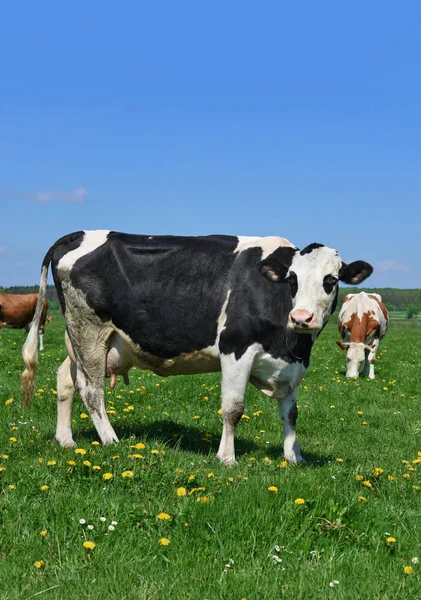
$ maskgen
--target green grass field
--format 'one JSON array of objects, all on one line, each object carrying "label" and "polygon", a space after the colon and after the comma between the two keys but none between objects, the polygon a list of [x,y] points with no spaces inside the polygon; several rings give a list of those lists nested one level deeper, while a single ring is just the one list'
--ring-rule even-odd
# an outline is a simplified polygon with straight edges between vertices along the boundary
[{"label": "green grass field", "polygon": [[[0,600],[58,599],[179,600],[376,599],[421,598],[421,442],[421,324],[394,321],[380,347],[375,380],[345,380],[345,354],[336,347],[337,331],[332,321],[315,344],[310,367],[299,393],[298,439],[307,464],[298,468],[283,461],[281,427],[275,403],[249,386],[245,414],[238,427],[236,441],[238,467],[228,469],[214,460],[222,425],[219,411],[220,375],[162,378],[138,369],[130,371],[130,387],[119,380],[114,392],[106,382],[107,409],[121,441],[118,445],[102,447],[79,399],[75,401],[73,414],[76,449],[62,449],[54,442],[56,369],[65,356],[62,319],[57,314],[45,330],[46,351],[41,355],[36,397],[31,408],[23,411],[20,400],[21,346],[25,336],[23,331],[3,329],[0,333],[0,463],[1,469]],[[95,548],[84,548],[84,542],[93,542]]]}]

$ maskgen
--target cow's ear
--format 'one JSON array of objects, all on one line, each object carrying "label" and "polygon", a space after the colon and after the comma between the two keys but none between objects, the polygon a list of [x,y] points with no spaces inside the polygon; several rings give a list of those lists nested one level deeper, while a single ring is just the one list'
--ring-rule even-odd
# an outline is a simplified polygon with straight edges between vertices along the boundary
[{"label": "cow's ear", "polygon": [[337,340],[336,342],[339,347],[344,350],[345,350],[349,347],[349,343],[347,343]]},{"label": "cow's ear", "polygon": [[258,267],[259,271],[269,280],[275,282],[279,282],[285,280],[289,268],[277,260],[273,258],[269,258],[259,262]]},{"label": "cow's ear", "polygon": [[366,278],[370,276],[373,271],[373,267],[369,263],[362,261],[355,261],[349,264],[342,263],[339,273],[339,279],[343,282],[349,284],[358,284],[365,280]]}]

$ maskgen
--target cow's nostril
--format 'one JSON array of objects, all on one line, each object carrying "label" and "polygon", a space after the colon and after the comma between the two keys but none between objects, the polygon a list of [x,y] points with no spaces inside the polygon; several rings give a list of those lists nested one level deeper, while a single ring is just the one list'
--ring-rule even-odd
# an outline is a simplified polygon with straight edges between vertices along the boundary
[{"label": "cow's nostril", "polygon": [[310,323],[311,319],[312,321],[313,315],[310,315],[305,321],[306,323]]}]

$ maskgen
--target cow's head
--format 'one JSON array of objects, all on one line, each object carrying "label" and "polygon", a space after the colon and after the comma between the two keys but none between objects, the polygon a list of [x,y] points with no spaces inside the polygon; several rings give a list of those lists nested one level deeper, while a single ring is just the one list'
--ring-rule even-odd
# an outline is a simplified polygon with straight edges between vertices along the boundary
[{"label": "cow's head", "polygon": [[354,285],[362,282],[372,273],[373,269],[371,265],[363,261],[356,261],[349,264],[344,263],[336,250],[327,247],[320,244],[313,243],[302,250],[295,250],[292,255],[292,260],[287,266],[275,258],[275,253],[260,262],[259,267],[262,273],[273,282],[289,281],[291,289],[293,307],[288,316],[287,328],[298,333],[317,333],[321,331],[336,307],[339,281]]},{"label": "cow's head", "polygon": [[338,346],[342,349],[347,351],[346,359],[347,365],[346,377],[351,378],[358,378],[361,365],[365,362],[366,356],[375,345],[370,345],[360,342],[347,342],[337,341]]}]

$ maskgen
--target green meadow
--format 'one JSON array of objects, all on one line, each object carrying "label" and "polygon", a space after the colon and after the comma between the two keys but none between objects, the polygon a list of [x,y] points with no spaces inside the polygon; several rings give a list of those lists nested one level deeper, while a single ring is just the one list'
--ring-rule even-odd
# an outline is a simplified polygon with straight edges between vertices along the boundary
[{"label": "green meadow", "polygon": [[421,324],[403,319],[393,321],[380,347],[375,381],[345,379],[345,354],[334,344],[338,336],[333,318],[314,346],[310,368],[299,390],[298,440],[307,464],[298,467],[285,464],[282,453],[282,431],[275,401],[248,387],[245,413],[236,431],[237,467],[228,469],[215,460],[221,430],[219,374],[162,378],[138,369],[131,370],[129,387],[120,379],[112,392],[106,379],[106,407],[121,442],[103,448],[78,396],[73,406],[74,449],[62,449],[53,441],[56,415],[56,369],[66,355],[63,341],[64,323],[58,312],[46,327],[45,350],[40,356],[36,392],[31,409],[22,409],[20,398],[21,348],[25,335],[21,330],[0,330],[0,600],[58,599],[185,600],[370,599],[421,599]]}]

